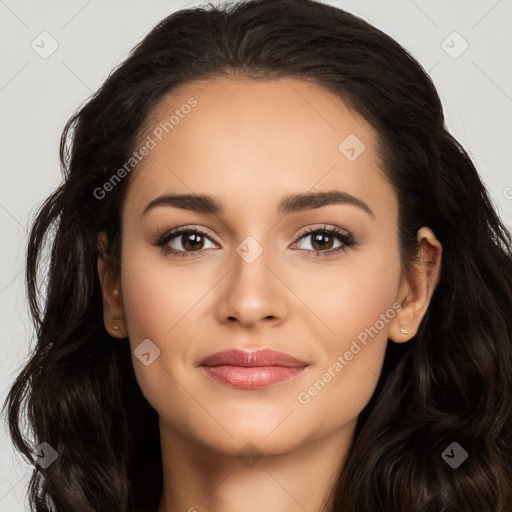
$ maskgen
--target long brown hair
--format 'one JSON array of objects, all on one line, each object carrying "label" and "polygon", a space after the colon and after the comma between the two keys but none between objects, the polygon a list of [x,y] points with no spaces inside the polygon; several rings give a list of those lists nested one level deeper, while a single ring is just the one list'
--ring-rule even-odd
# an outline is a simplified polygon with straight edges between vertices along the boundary
[{"label": "long brown hair", "polygon": [[[417,251],[416,230],[429,225],[443,246],[442,274],[418,333],[409,343],[399,345],[389,342],[382,374],[372,398],[360,416],[346,464],[332,491],[333,512],[418,512],[422,511],[506,512],[512,502],[512,238],[498,216],[470,157],[445,128],[442,105],[430,78],[404,48],[387,35],[349,12],[311,0],[253,0],[230,5],[182,10],[161,21],[110,76],[92,98],[67,122],[62,137],[60,156],[64,173],[63,183],[42,205],[33,223],[28,243],[26,276],[29,302],[36,329],[36,344],[32,356],[15,381],[6,400],[10,433],[17,449],[35,465],[30,485],[30,503],[37,512],[155,512],[162,490],[162,472],[157,413],[144,398],[135,379],[129,346],[107,335],[102,320],[102,302],[97,269],[97,232],[105,230],[109,238],[108,257],[119,264],[121,223],[120,211],[132,172],[100,199],[95,191],[126,163],[142,139],[148,118],[164,93],[194,80],[236,74],[252,78],[292,77],[311,81],[338,95],[377,129],[384,170],[398,197],[401,257],[409,265]],[[34,447],[22,434],[21,421],[24,410],[37,443],[48,442],[59,457],[44,470],[36,465]],[[455,441],[469,454],[467,460],[455,470],[442,457],[443,450]],[[43,309],[39,305],[41,258],[46,242],[52,241]]]}]

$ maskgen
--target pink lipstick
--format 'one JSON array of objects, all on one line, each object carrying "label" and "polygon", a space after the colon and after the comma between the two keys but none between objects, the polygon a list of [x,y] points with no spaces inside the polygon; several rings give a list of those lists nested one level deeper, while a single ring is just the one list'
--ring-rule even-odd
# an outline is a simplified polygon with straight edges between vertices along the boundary
[{"label": "pink lipstick", "polygon": [[297,359],[286,353],[266,349],[249,352],[238,350],[228,350],[215,353],[203,359],[200,363],[202,370],[213,380],[238,389],[259,389],[289,380],[303,372],[309,365],[305,362]]}]

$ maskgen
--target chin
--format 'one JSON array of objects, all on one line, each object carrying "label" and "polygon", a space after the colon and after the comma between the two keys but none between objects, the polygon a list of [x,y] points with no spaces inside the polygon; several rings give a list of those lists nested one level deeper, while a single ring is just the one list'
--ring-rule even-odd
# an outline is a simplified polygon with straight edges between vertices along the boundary
[{"label": "chin", "polygon": [[211,436],[211,431],[209,436],[201,439],[201,443],[213,451],[226,456],[262,456],[283,454],[299,447],[301,443],[300,436],[292,436],[287,432],[278,433],[274,432],[270,434],[268,429],[263,429],[253,428],[249,431],[245,428],[238,430],[231,425],[230,433],[234,436],[232,437],[223,431],[221,436]]}]

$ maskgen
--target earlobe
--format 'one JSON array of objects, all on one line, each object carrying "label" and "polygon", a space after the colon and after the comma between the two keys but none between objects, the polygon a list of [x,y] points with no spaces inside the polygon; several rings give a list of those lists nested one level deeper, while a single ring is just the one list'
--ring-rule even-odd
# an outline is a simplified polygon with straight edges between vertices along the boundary
[{"label": "earlobe", "polygon": [[117,338],[125,338],[127,334],[124,318],[124,314],[120,284],[120,277],[118,268],[111,264],[108,260],[105,249],[107,246],[107,237],[106,233],[102,231],[98,237],[98,245],[99,253],[97,266],[103,301],[103,315],[105,328],[110,335]]},{"label": "earlobe", "polygon": [[[442,246],[430,228],[422,227],[418,232],[418,258],[411,266],[406,276],[402,276],[402,281],[397,298],[403,307],[390,324],[388,337],[398,343],[409,341],[416,333],[431,301],[432,296],[440,278],[442,250]],[[403,293],[406,287],[408,293]]]}]

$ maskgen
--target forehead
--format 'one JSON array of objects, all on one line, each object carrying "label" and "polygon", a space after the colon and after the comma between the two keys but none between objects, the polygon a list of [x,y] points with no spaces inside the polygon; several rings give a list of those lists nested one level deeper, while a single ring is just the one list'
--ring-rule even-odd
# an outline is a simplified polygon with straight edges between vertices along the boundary
[{"label": "forehead", "polygon": [[335,95],[321,86],[300,80],[288,78],[265,80],[217,78],[212,80],[189,83],[165,95],[152,113],[145,136],[152,147],[134,171],[124,207],[127,214],[141,213],[146,205],[160,193],[195,193],[216,196],[227,205],[226,213],[236,215],[240,208],[253,209],[253,213],[276,206],[283,195],[312,190],[342,190],[388,209],[394,206],[394,195],[383,176],[378,156],[376,132],[371,125]]}]

